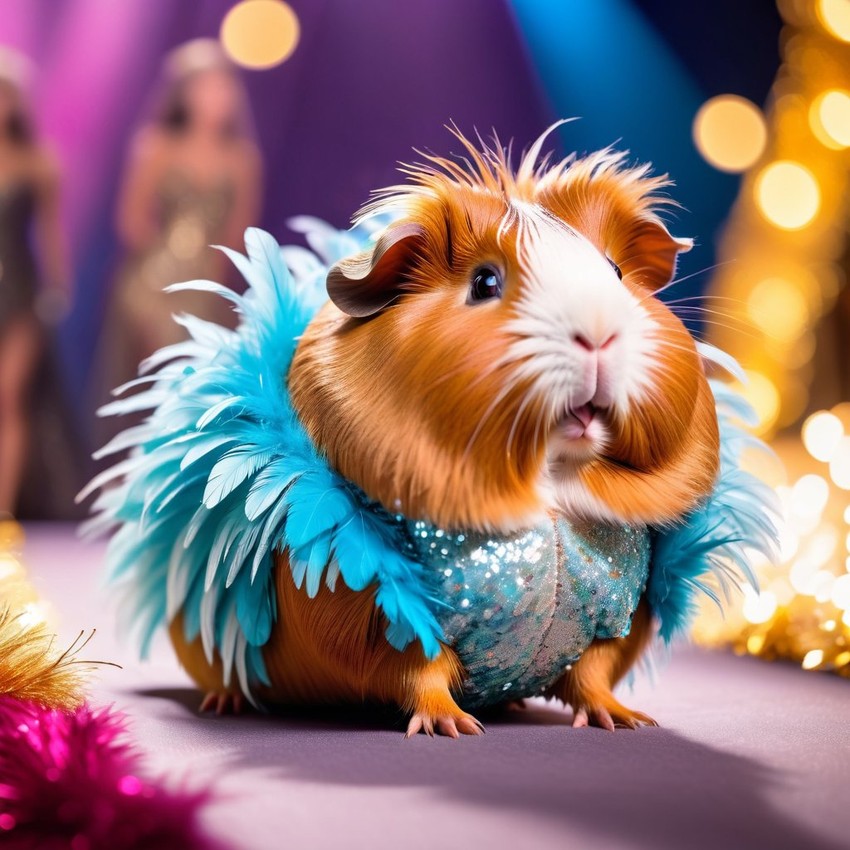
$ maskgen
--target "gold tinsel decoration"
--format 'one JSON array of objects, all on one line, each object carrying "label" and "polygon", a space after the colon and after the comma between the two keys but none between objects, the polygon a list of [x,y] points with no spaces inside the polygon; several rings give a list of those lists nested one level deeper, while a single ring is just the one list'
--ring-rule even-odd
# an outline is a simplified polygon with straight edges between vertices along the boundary
[{"label": "gold tinsel decoration", "polygon": [[[708,293],[723,310],[741,310],[752,324],[747,330],[713,323],[710,339],[739,359],[751,379],[742,389],[760,417],[758,432],[772,439],[777,458],[752,457],[749,466],[775,488],[782,506],[779,562],[757,564],[760,592],[744,587],[743,605],[732,606],[723,619],[707,609],[696,622],[695,637],[702,645],[731,645],[736,652],[797,662],[806,670],[826,670],[850,678],[850,401],[842,401],[841,376],[847,374],[848,341],[827,318],[846,297],[847,222],[850,215],[850,3],[833,0],[779,0],[778,7],[785,23],[780,41],[782,61],[764,111],[765,147],[746,174],[719,248],[720,265]],[[806,411],[813,411],[799,427]]]},{"label": "gold tinsel decoration", "polygon": [[21,555],[24,540],[21,528],[15,521],[0,519],[0,695],[35,702],[47,708],[72,710],[83,703],[83,687],[86,675],[98,662],[82,660],[79,655],[94,634],[81,632],[73,643],[63,650],[57,648],[55,636],[44,622],[37,595],[27,579]]}]

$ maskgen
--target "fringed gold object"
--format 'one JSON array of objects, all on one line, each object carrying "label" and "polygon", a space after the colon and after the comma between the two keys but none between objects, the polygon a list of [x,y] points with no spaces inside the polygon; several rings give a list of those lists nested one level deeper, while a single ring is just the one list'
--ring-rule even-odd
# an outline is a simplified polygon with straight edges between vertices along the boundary
[{"label": "fringed gold object", "polygon": [[55,637],[44,624],[28,625],[26,612],[15,613],[8,607],[0,610],[0,696],[9,696],[32,701],[49,708],[74,709],[82,704],[85,674],[92,668],[95,662],[81,661],[78,656],[95,632],[86,635],[82,632],[69,648],[60,652],[55,645]]},{"label": "fringed gold object", "polygon": [[778,558],[775,564],[762,559],[754,564],[761,592],[748,587],[728,605],[722,617],[710,606],[703,606],[693,630],[697,643],[711,647],[731,646],[736,653],[754,655],[767,660],[786,660],[800,664],[804,669],[831,672],[850,679],[850,558],[847,554],[850,543],[850,498],[827,479],[825,464],[810,453],[821,445],[787,438],[775,441],[776,456],[763,458],[761,476],[773,484],[782,507]]},{"label": "fringed gold object", "polygon": [[64,651],[56,647],[56,638],[47,625],[34,588],[28,583],[21,553],[25,536],[20,525],[9,518],[0,521],[0,695],[33,702],[43,707],[72,710],[80,706],[84,700],[83,688],[86,674],[102,663],[80,659],[79,655],[96,632],[82,632]]},{"label": "fringed gold object", "polygon": [[778,605],[768,619],[759,623],[737,621],[720,626],[714,621],[711,628],[704,619],[698,626],[697,640],[704,645],[714,647],[729,645],[738,655],[750,654],[770,661],[785,660],[799,664],[803,669],[831,672],[850,679],[850,628],[842,618],[844,613],[830,602],[818,602],[816,598],[797,594],[785,604]]}]

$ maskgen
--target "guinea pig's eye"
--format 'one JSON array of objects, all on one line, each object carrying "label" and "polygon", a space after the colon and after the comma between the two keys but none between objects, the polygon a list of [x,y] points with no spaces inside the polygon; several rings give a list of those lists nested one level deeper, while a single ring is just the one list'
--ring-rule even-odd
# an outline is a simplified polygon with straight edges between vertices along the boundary
[{"label": "guinea pig's eye", "polygon": [[483,266],[475,271],[472,277],[468,298],[468,303],[473,303],[494,298],[501,298],[503,286],[500,273],[495,269],[489,266]]},{"label": "guinea pig's eye", "polygon": [[618,277],[622,281],[623,275],[621,268],[611,258],[606,256],[606,258]]}]

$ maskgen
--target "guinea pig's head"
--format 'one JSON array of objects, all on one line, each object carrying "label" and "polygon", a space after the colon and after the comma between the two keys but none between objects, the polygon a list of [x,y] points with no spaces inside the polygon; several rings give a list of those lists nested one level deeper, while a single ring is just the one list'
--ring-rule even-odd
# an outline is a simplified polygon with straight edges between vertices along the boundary
[{"label": "guinea pig's head", "polygon": [[449,527],[514,530],[555,509],[577,519],[660,524],[677,520],[711,490],[718,467],[717,416],[700,357],[688,329],[655,295],[674,275],[677,252],[690,249],[691,241],[672,237],[658,216],[667,178],[650,176],[648,166],[627,167],[624,154],[604,150],[582,159],[538,160],[545,133],[512,171],[508,154],[497,145],[478,148],[457,133],[467,152],[462,162],[429,156],[425,164],[404,168],[410,182],[381,191],[361,215],[390,212],[397,216],[368,250],[335,264],[326,280],[331,301],[312,322],[298,348],[289,381],[294,402],[310,434],[336,468],[388,508]]}]

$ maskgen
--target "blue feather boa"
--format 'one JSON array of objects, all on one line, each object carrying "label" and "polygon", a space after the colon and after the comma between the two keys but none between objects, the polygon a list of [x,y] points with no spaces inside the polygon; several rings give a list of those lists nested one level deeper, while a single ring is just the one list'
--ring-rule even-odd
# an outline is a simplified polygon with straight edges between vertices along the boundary
[{"label": "blue feather boa", "polygon": [[[98,491],[88,531],[112,534],[108,552],[111,580],[126,587],[131,619],[140,628],[143,656],[157,628],[182,611],[186,639],[200,637],[208,660],[220,655],[226,685],[235,677],[246,696],[259,684],[269,684],[262,656],[276,617],[273,568],[275,552],[288,549],[294,581],[314,596],[323,580],[332,590],[339,578],[354,591],[376,586],[376,603],[388,619],[387,640],[399,649],[418,639],[429,658],[438,654],[442,635],[438,614],[442,604],[422,566],[403,545],[403,518],[389,515],[333,469],[311,443],[290,402],[285,380],[299,338],[326,297],[324,280],[329,264],[358,250],[382,221],[342,233],[317,220],[304,217],[293,221],[313,249],[280,248],[273,238],[256,228],[246,231],[247,256],[223,248],[249,284],[244,296],[207,280],[170,287],[205,291],[229,300],[242,319],[235,331],[188,316],[177,316],[189,339],[157,352],[140,366],[140,377],[116,391],[119,398],[101,410],[105,416],[149,411],[146,421],[121,433],[95,457],[129,454],[91,482],[80,498]],[[723,443],[721,472],[711,499],[675,527],[656,530],[647,595],[666,641],[685,630],[694,611],[696,590],[718,598],[716,589],[741,572],[754,583],[748,552],[772,552],[771,492],[738,466],[740,449],[750,439],[732,420],[749,414],[744,403],[721,384],[714,384]],[[702,345],[702,356],[730,369],[729,357]]]}]

